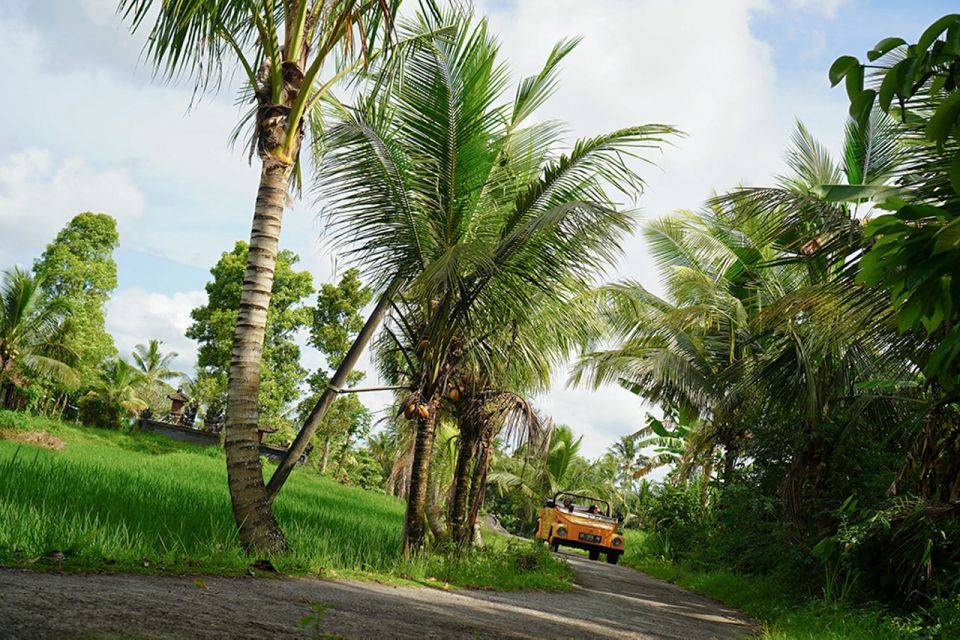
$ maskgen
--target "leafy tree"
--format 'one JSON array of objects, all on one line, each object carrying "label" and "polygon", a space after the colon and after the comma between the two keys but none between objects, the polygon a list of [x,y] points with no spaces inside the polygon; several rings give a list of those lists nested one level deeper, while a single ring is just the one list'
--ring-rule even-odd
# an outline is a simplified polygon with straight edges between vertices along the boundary
[{"label": "leafy tree", "polygon": [[[287,413],[300,394],[300,384],[307,372],[300,364],[300,350],[295,341],[296,332],[311,326],[311,310],[303,301],[313,292],[312,277],[308,271],[295,271],[299,256],[283,249],[278,255],[273,283],[272,302],[266,318],[259,393],[261,424],[284,426]],[[191,311],[192,323],[185,334],[199,343],[198,360],[198,382],[226,390],[241,297],[248,250],[246,242],[238,241],[231,252],[225,252],[211,270],[212,280],[206,284],[207,303]]]},{"label": "leafy tree", "polygon": [[[955,302],[960,296],[960,280],[956,279],[955,266],[960,260],[960,105],[960,14],[951,14],[938,19],[925,30],[916,43],[908,44],[902,37],[884,37],[867,54],[867,63],[848,55],[836,59],[828,74],[833,85],[844,81],[850,101],[850,116],[863,121],[875,106],[884,112],[896,116],[910,141],[907,161],[897,176],[897,192],[873,198],[890,213],[872,218],[865,231],[874,241],[859,263],[858,281],[869,286],[881,286],[890,293],[890,303],[898,315],[898,330],[917,335],[920,362],[927,377],[949,392],[956,387],[960,369],[960,308]],[[865,86],[866,70],[870,69],[871,86]]]},{"label": "leafy tree", "polygon": [[372,300],[372,291],[361,282],[358,269],[349,269],[344,274],[337,285],[324,282],[317,294],[316,305],[313,310],[313,320],[310,329],[310,345],[317,349],[324,355],[329,369],[333,370],[339,366],[356,336],[363,327],[364,321],[361,311]]},{"label": "leafy tree", "polygon": [[[360,312],[369,303],[372,296],[371,290],[363,285],[357,269],[348,269],[336,285],[324,282],[317,294],[316,305],[312,310],[309,344],[323,355],[327,366],[312,373],[307,380],[309,392],[298,404],[299,421],[302,425],[330,383],[331,370],[340,365],[357,333],[363,328],[364,319]],[[319,469],[325,473],[327,469],[331,447],[344,452],[354,437],[365,437],[363,431],[369,428],[370,415],[355,394],[341,394],[336,398],[313,439],[313,446],[321,451]],[[364,376],[363,372],[353,370],[347,381],[347,386],[352,386]]]},{"label": "leafy tree", "polygon": [[558,425],[551,430],[547,446],[540,452],[528,446],[518,448],[511,456],[498,456],[489,475],[488,481],[501,497],[508,496],[517,503],[520,528],[525,531],[534,521],[534,516],[543,499],[564,491],[592,494],[602,498],[612,494],[613,473],[604,474],[597,463],[590,463],[579,454],[583,436],[576,436],[568,426]]},{"label": "leafy tree", "polygon": [[[259,403],[249,399],[260,398],[261,351],[266,330],[266,311],[269,307],[282,219],[290,185],[299,186],[302,173],[300,154],[305,137],[323,135],[322,101],[335,83],[383,54],[382,43],[391,33],[398,0],[363,2],[356,0],[293,0],[258,2],[242,0],[171,2],[164,0],[119,0],[118,10],[134,30],[150,29],[145,52],[160,76],[194,78],[200,91],[219,89],[224,73],[240,72],[242,81],[240,103],[249,108],[232,136],[236,140],[246,128],[250,128],[249,150],[262,164],[251,228],[250,243],[234,339],[237,357],[231,362],[226,417],[226,445],[232,502],[242,545],[252,550],[285,550],[286,544],[271,509],[271,499],[263,486],[263,473],[255,445]],[[333,75],[322,80],[323,70]]]},{"label": "leafy tree", "polygon": [[117,284],[117,268],[112,254],[119,244],[115,219],[108,215],[86,212],[77,215],[63,228],[34,263],[33,270],[43,284],[45,294],[50,300],[63,307],[70,316],[71,332],[68,344],[77,355],[76,367],[82,387],[94,384],[98,377],[101,366],[117,354],[113,339],[105,328],[105,305]]},{"label": "leafy tree", "polygon": [[0,407],[7,407],[13,401],[15,388],[28,382],[49,379],[70,387],[77,382],[77,376],[71,364],[75,361],[76,355],[69,340],[68,309],[62,300],[44,294],[37,278],[27,272],[15,268],[4,272],[0,292]]}]

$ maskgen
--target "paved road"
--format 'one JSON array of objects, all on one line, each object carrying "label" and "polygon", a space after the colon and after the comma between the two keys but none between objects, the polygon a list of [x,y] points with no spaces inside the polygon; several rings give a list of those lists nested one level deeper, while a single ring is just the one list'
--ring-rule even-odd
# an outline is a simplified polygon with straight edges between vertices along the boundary
[{"label": "paved road", "polygon": [[73,638],[87,640],[218,638],[320,638],[297,623],[315,602],[328,605],[320,626],[323,632],[344,638],[575,638],[579,639],[670,638],[689,640],[742,637],[751,633],[750,621],[719,603],[624,567],[595,562],[573,554],[563,554],[577,573],[577,589],[566,593],[501,593],[467,590],[453,591],[363,583],[297,579],[233,578],[202,577],[207,589],[196,586],[190,577],[164,577],[135,575],[60,575],[0,569],[0,639]]}]

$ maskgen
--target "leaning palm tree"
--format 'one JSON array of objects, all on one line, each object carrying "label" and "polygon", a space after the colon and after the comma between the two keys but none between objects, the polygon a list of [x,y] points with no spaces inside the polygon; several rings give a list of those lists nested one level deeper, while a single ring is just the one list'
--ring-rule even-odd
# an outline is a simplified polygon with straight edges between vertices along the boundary
[{"label": "leaning palm tree", "polygon": [[[602,186],[608,183],[635,197],[643,183],[626,161],[646,149],[658,148],[673,129],[658,125],[633,127],[578,142],[567,155],[557,154],[562,129],[555,123],[523,124],[555,88],[557,63],[575,46],[573,40],[558,43],[540,74],[522,81],[513,100],[503,100],[508,77],[485,21],[475,21],[467,9],[421,15],[408,29],[430,34],[452,27],[455,33],[412,46],[404,58],[403,81],[384,88],[379,84],[360,94],[356,110],[334,106],[327,137],[327,153],[321,167],[319,193],[326,206],[328,237],[383,295],[370,320],[378,320],[390,310],[391,298],[401,289],[414,322],[409,325],[420,355],[409,380],[418,426],[406,523],[406,551],[418,548],[423,542],[423,514],[437,411],[449,378],[458,363],[473,357],[475,343],[495,327],[501,329],[531,311],[529,300],[541,295],[558,305],[578,294],[619,255],[619,240],[632,228],[632,213],[615,205]],[[298,436],[304,447],[337,389],[331,388]],[[298,449],[297,442],[267,487],[274,490],[282,484]],[[364,328],[354,347],[371,336]]]},{"label": "leaning palm tree", "polygon": [[[199,90],[218,90],[225,72],[241,71],[241,101],[250,108],[232,136],[238,138],[247,127],[250,131],[249,151],[261,161],[260,182],[254,209],[249,252],[234,338],[227,394],[226,441],[228,476],[234,513],[244,548],[278,552],[287,548],[264,487],[257,443],[260,360],[283,213],[287,201],[289,184],[300,184],[301,169],[300,154],[305,137],[322,129],[319,105],[334,83],[381,54],[380,44],[391,30],[397,0],[362,2],[358,0],[293,0],[254,2],[247,0],[119,0],[119,11],[135,31],[150,25],[145,52],[159,74],[172,79],[183,75],[195,79]],[[326,70],[334,74],[323,81],[320,74]]]},{"label": "leaning palm tree", "polygon": [[29,272],[16,268],[4,272],[0,292],[0,407],[6,407],[13,399],[16,382],[40,378],[52,379],[62,384],[71,385],[77,380],[71,365],[75,355],[68,345],[66,338],[69,331],[66,308],[44,296],[39,281]]}]

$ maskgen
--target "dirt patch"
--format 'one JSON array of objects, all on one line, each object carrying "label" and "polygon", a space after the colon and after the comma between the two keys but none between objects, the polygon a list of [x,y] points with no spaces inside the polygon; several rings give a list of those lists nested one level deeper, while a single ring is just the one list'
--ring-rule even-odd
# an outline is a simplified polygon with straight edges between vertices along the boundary
[{"label": "dirt patch", "polygon": [[27,431],[27,432],[8,429],[0,429],[0,439],[18,442],[51,450],[62,451],[66,446],[64,441],[58,437],[46,432]]}]

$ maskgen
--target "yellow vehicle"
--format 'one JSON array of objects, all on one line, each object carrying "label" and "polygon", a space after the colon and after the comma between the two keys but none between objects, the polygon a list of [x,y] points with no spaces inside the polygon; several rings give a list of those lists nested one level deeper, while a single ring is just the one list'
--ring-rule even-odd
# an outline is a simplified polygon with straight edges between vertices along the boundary
[{"label": "yellow vehicle", "polygon": [[607,563],[616,564],[624,551],[624,537],[618,520],[612,516],[609,502],[588,496],[564,492],[559,492],[552,498],[545,499],[545,506],[539,511],[535,539],[548,542],[556,552],[561,545],[586,550],[591,560],[598,560],[601,553],[605,553]]}]

